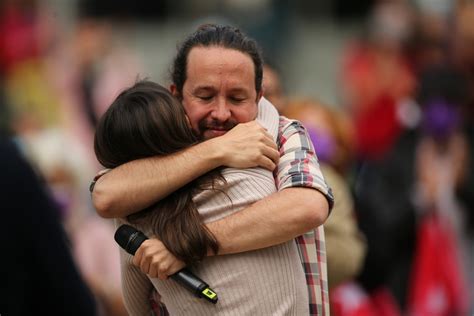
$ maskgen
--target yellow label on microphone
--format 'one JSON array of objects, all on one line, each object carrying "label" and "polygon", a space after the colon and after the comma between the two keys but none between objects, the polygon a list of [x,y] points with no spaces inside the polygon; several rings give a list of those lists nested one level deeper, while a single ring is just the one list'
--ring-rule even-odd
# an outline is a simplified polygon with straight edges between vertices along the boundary
[{"label": "yellow label on microphone", "polygon": [[202,294],[211,299],[213,299],[218,295],[209,288],[207,288],[202,291]]}]

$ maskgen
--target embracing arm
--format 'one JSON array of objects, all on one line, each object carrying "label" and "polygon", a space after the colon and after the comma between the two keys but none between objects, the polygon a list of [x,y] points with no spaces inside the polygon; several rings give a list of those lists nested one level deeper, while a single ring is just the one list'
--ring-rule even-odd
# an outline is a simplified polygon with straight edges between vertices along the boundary
[{"label": "embracing arm", "polygon": [[202,143],[177,153],[167,156],[158,156],[131,161],[107,172],[98,179],[92,192],[92,199],[98,214],[103,217],[110,218],[124,217],[147,207],[208,171],[218,167],[218,159],[208,148],[209,143]]},{"label": "embracing arm", "polygon": [[[219,254],[237,253],[272,246],[290,240],[323,224],[327,217],[332,203],[332,195],[322,176],[314,151],[304,128],[299,124],[294,123],[281,136],[281,155],[278,166],[277,179],[277,186],[280,191],[253,204],[242,210],[220,220],[206,224],[218,240],[220,245]],[[151,253],[141,257],[141,264],[135,262],[146,274],[151,271],[148,262],[153,261],[156,266],[157,274],[172,275],[176,270],[153,260]],[[152,241],[159,243],[156,239]]]},{"label": "embracing arm", "polygon": [[276,146],[264,128],[254,121],[238,125],[223,136],[212,139],[196,145],[174,154],[166,156],[158,156],[136,160],[122,165],[108,172],[99,178],[93,188],[92,197],[95,208],[100,216],[110,218],[124,217],[150,206],[164,197],[209,171],[223,165],[238,168],[244,168],[260,166],[270,170],[274,169],[279,156]]},{"label": "embracing arm", "polygon": [[278,192],[240,211],[218,221],[208,224],[208,226],[218,239],[220,244],[219,254],[233,253],[257,249],[274,245],[290,240],[295,237],[303,234],[323,224],[328,216],[333,200],[332,194],[323,177],[311,142],[303,126],[298,121],[283,121],[280,138],[280,158],[276,175],[276,180]]},{"label": "embracing arm", "polygon": [[[271,246],[288,241],[322,224],[328,216],[328,202],[325,196],[317,190],[310,188],[299,187],[285,189],[257,202],[241,211],[237,212],[218,221],[207,223],[208,227],[219,241],[219,255],[243,252]],[[183,267],[183,263],[174,258],[158,239],[153,238],[146,241],[138,250],[134,260],[135,266],[140,267],[141,271],[152,276],[157,276],[163,279],[176,272]],[[211,250],[208,255],[213,255]]]},{"label": "embracing arm", "polygon": [[305,233],[324,223],[328,215],[328,203],[323,194],[316,190],[309,188],[298,187],[285,189],[257,202],[243,210],[235,213],[223,219],[207,225],[219,241],[219,254],[239,253],[271,246],[285,242]]}]

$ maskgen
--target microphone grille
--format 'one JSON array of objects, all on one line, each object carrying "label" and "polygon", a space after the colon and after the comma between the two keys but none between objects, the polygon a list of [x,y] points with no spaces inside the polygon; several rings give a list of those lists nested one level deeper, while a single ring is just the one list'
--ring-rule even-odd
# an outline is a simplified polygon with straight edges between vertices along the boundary
[{"label": "microphone grille", "polygon": [[143,241],[147,239],[147,238],[144,234],[133,227],[129,225],[121,225],[117,230],[114,236],[115,241],[125,250],[130,254],[134,255],[136,251],[140,246]]}]

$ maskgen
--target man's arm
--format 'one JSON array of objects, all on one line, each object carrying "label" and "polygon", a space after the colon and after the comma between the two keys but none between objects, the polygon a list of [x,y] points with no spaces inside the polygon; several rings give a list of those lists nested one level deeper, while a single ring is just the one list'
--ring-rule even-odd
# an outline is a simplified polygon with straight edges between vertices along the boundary
[{"label": "man's arm", "polygon": [[220,244],[219,255],[223,254],[236,253],[268,247],[288,241],[324,223],[328,215],[328,203],[323,194],[313,189],[300,187],[298,188],[288,188],[274,194],[242,210],[220,220],[207,225],[211,231],[216,237]]},{"label": "man's arm", "polygon": [[323,224],[328,216],[333,200],[331,190],[327,185],[321,172],[313,146],[305,129],[299,122],[282,119],[280,129],[279,143],[280,159],[275,175],[278,192],[240,211],[218,221],[208,224],[209,228],[215,235],[220,244],[219,254],[235,253],[257,249],[274,245],[290,240],[311,230]]},{"label": "man's arm", "polygon": [[[283,130],[280,140],[281,144],[280,149],[281,155],[278,166],[276,183],[280,191],[242,210],[220,220],[206,224],[218,240],[220,245],[219,254],[239,253],[271,246],[290,240],[324,223],[333,204],[332,194],[321,173],[313,147],[305,130],[299,122],[289,122]],[[158,274],[170,275],[178,271],[153,259],[153,251],[142,256],[140,265],[144,273],[149,273],[148,262],[153,262],[154,269]],[[160,243],[154,239],[150,239],[150,248],[153,243]]]},{"label": "man's arm", "polygon": [[[328,216],[328,203],[323,194],[316,190],[308,188],[287,188],[268,197],[242,210],[215,222],[208,223],[207,226],[219,241],[220,246],[218,255],[243,252],[268,247],[288,241],[322,224]],[[158,276],[163,279],[182,268],[182,262],[178,260],[174,261],[168,259],[173,257],[158,239],[152,238],[138,249],[139,255],[134,260],[134,265],[140,267],[141,271],[149,275]],[[167,261],[160,259],[167,256]],[[211,250],[207,255],[213,255]]]},{"label": "man's arm", "polygon": [[137,160],[122,165],[108,172],[100,177],[93,188],[92,197],[94,205],[99,215],[106,218],[119,217],[124,217],[147,207],[212,169],[223,165],[238,168],[246,168],[260,166],[269,170],[275,169],[279,154],[270,135],[255,121],[238,125],[223,136],[212,139],[196,145],[175,154],[167,156],[159,156]]}]

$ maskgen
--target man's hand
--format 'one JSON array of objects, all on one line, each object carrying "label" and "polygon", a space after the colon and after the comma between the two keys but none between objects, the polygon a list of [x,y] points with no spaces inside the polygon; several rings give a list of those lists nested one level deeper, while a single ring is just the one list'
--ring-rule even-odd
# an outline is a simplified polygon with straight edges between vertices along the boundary
[{"label": "man's hand", "polygon": [[271,171],[274,170],[279,160],[279,153],[277,147],[272,137],[260,124],[255,121],[238,124],[224,135],[210,140],[215,142],[222,155],[222,163],[226,166],[236,168],[248,168],[260,166]]},{"label": "man's hand", "polygon": [[144,241],[136,252],[133,260],[133,264],[138,267],[139,267],[142,272],[147,274],[151,277],[155,278],[157,277],[162,280],[166,280],[171,275],[185,267],[185,264],[179,260],[171,253],[168,250],[161,241],[155,238],[152,238]]},{"label": "man's hand", "polygon": [[161,199],[207,172],[221,166],[240,168],[262,167],[271,171],[274,170],[279,160],[279,153],[276,145],[267,131],[256,122],[239,124],[224,135],[203,142],[177,153],[165,156],[155,156],[131,161],[111,170],[97,180],[92,192],[93,203],[99,215],[106,218],[124,217],[148,207]]}]

